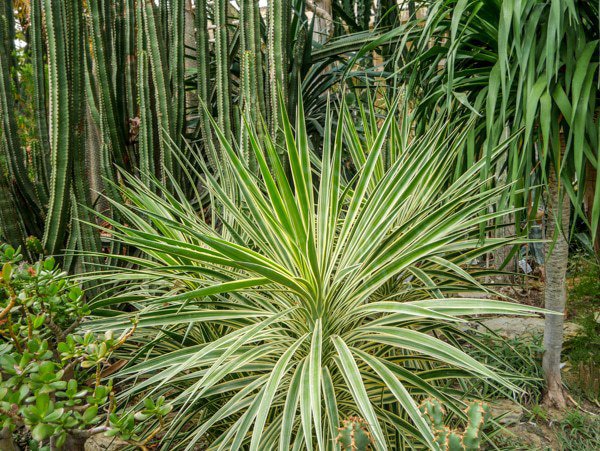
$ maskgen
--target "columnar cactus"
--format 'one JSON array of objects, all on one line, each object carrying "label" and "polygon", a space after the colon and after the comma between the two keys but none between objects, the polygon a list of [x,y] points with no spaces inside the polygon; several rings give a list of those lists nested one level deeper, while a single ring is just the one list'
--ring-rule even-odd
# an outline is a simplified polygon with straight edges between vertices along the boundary
[{"label": "columnar cactus", "polygon": [[[196,28],[196,46],[197,84],[196,88],[199,101],[199,116],[197,137],[198,135],[201,139],[205,148],[212,144],[212,131],[209,117],[205,109],[210,105],[211,75],[207,8],[206,0],[197,0],[195,12]],[[210,164],[214,169],[216,162],[212,160],[212,152],[207,152],[207,156]]]},{"label": "columnar cactus", "polygon": [[288,59],[287,49],[289,16],[290,12],[290,5],[289,0],[269,1],[267,24],[268,28],[267,32],[268,78],[270,110],[270,129],[272,136],[277,133],[279,126],[279,119],[280,105],[278,92],[279,90],[286,99],[287,91]]},{"label": "columnar cactus", "polygon": [[[35,221],[40,217],[34,213],[38,211],[39,203],[32,184],[27,175],[25,164],[25,153],[18,132],[15,114],[15,100],[12,83],[13,79],[15,42],[14,37],[13,2],[8,0],[0,8],[0,172],[0,234],[19,244],[23,244],[25,239],[24,222],[19,210],[32,212],[28,220]],[[13,189],[20,192],[22,198],[18,199],[11,196]],[[22,200],[26,202],[23,206]]]},{"label": "columnar cactus", "polygon": [[342,421],[342,426],[338,429],[339,433],[337,437],[337,443],[340,447],[342,451],[364,451],[372,449],[373,440],[369,431],[367,422],[359,417],[351,417]]},{"label": "columnar cactus", "polygon": [[[70,42],[73,23],[67,19],[74,19],[66,14],[68,9],[67,4],[44,0],[44,15],[47,38],[49,102],[49,130],[51,153],[50,160],[51,166],[50,195],[43,240],[45,248],[51,253],[59,253],[62,249],[70,207],[70,200],[72,157],[74,150],[71,145],[73,118],[69,115],[73,113],[70,107],[73,92],[69,83],[70,72],[76,70],[72,66]],[[77,71],[82,69],[78,66]]]},{"label": "columnar cactus", "polygon": [[[168,67],[166,59],[166,51],[163,45],[164,41],[161,37],[161,23],[156,16],[155,5],[152,0],[145,0],[142,10],[143,14],[143,24],[148,52],[150,66],[152,73],[152,79],[155,89],[155,104],[157,109],[159,137],[160,137],[158,144],[160,149],[160,164],[166,171],[172,171],[172,158],[169,149],[171,130],[173,112],[171,107],[172,97],[169,91],[169,73],[164,69]],[[165,173],[162,174],[163,181],[167,180]]]},{"label": "columnar cactus", "polygon": [[[251,118],[265,117],[262,65],[262,59],[260,31],[260,17],[258,0],[241,0],[240,17],[240,33],[242,46],[240,56],[240,106],[242,113]],[[241,148],[248,148],[248,134],[242,118],[240,129],[240,136]],[[253,155],[247,154],[242,156],[254,172],[257,170]],[[263,127],[258,127],[259,137]]]},{"label": "columnar cactus", "polygon": [[435,440],[441,450],[448,451],[470,451],[480,449],[481,441],[481,430],[489,414],[489,407],[480,402],[473,402],[469,404],[465,410],[467,421],[464,431],[452,429],[445,424],[445,411],[440,402],[436,399],[427,399],[422,403],[420,407],[425,419],[429,424],[434,434]]},{"label": "columnar cactus", "polygon": [[214,7],[215,42],[216,73],[217,105],[218,122],[220,129],[224,131],[225,136],[229,139],[231,138],[230,88],[230,80],[229,76],[230,68],[230,64],[228,44],[227,18],[228,2],[216,1]]}]

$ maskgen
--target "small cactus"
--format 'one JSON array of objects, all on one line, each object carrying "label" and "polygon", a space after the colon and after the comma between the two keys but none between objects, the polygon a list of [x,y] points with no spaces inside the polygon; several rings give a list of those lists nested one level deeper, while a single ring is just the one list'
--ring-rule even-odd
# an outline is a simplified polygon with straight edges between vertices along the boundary
[{"label": "small cactus", "polygon": [[336,440],[342,451],[364,451],[372,449],[372,437],[369,431],[367,422],[361,418],[357,417],[351,417],[342,421],[342,425],[339,429],[338,427],[339,433]]},{"label": "small cactus", "polygon": [[467,423],[463,432],[458,430],[452,429],[444,424],[445,410],[439,401],[435,399],[428,399],[421,404],[420,408],[424,415],[425,419],[430,425],[435,437],[435,440],[441,450],[454,451],[468,451],[480,449],[481,443],[481,433],[482,427],[489,413],[489,407],[480,402],[473,402],[469,404],[465,410],[467,417]]},{"label": "small cactus", "polygon": [[490,407],[480,402],[474,402],[469,405],[465,411],[468,418],[468,422],[463,435],[463,443],[466,450],[479,449],[480,445],[481,432],[482,428],[490,413]]}]

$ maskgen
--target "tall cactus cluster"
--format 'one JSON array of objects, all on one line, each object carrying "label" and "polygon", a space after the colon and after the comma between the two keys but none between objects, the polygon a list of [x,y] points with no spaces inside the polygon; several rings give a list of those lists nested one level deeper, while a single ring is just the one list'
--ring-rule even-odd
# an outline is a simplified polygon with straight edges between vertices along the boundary
[{"label": "tall cactus cluster", "polygon": [[[108,204],[97,193],[108,193],[113,199],[118,196],[119,168],[140,173],[150,183],[152,177],[167,183],[170,177],[178,177],[171,149],[175,146],[182,148],[183,138],[195,141],[208,158],[215,154],[209,116],[213,116],[226,133],[236,139],[245,139],[238,106],[272,124],[277,116],[272,107],[267,109],[265,97],[275,104],[279,88],[287,92],[289,57],[284,48],[292,38],[286,22],[291,15],[291,0],[269,2],[266,12],[259,10],[259,0],[240,0],[238,8],[228,1],[186,0],[88,0],[84,2],[60,2],[49,0],[5,0],[0,8],[0,192],[0,236],[11,243],[24,244],[29,235],[40,237],[47,253],[81,250],[96,252],[101,250],[100,234],[89,224],[94,222],[93,209],[113,216]],[[26,64],[33,74],[33,137],[24,137],[17,124],[19,101],[16,96]],[[65,258],[67,267],[75,263],[70,256]],[[189,38],[186,29],[193,30]]]},{"label": "tall cactus cluster", "polygon": [[[103,245],[94,224],[96,211],[110,216],[118,215],[99,193],[119,199],[120,168],[139,174],[150,185],[153,178],[168,186],[171,177],[178,177],[178,168],[171,151],[172,147],[198,149],[213,168],[219,165],[219,152],[211,127],[211,115],[226,135],[242,143],[248,140],[242,112],[252,119],[264,118],[265,127],[258,132],[277,134],[281,106],[286,104],[293,115],[299,86],[306,90],[305,105],[315,111],[314,102],[326,103],[324,94],[334,82],[328,73],[332,61],[339,60],[335,48],[324,57],[312,59],[312,20],[320,2],[282,0],[270,1],[263,8],[258,0],[89,0],[82,2],[43,0],[4,0],[0,12],[0,237],[14,244],[24,244],[29,235],[41,238],[46,253],[65,254],[64,267],[81,269],[72,251],[100,252]],[[327,2],[329,12],[319,13],[330,20],[364,26],[368,2]],[[22,100],[17,97],[26,70],[30,70],[33,88],[30,120],[33,135],[24,136],[17,123]],[[183,146],[184,138],[197,145],[190,147]],[[242,155],[252,167],[252,155]],[[339,52],[347,52],[350,48],[341,45]]]}]

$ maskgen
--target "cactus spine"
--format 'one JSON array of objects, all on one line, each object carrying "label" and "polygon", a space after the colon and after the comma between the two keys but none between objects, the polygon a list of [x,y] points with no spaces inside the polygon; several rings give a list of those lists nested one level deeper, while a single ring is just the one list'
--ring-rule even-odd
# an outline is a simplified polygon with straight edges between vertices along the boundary
[{"label": "cactus spine", "polygon": [[[21,141],[17,131],[15,112],[15,100],[13,94],[12,77],[14,42],[14,35],[13,4],[12,0],[7,0],[0,9],[0,128],[1,144],[7,165],[8,181],[9,185],[14,183],[22,196],[28,209],[35,212],[39,210],[40,206],[32,184],[29,179],[27,169],[25,165],[26,156],[21,146]],[[39,214],[31,219],[38,220]]]},{"label": "cactus spine", "polygon": [[[104,32],[108,27],[106,18],[108,14],[105,3],[101,0],[90,0],[87,5],[88,13],[88,28],[92,50],[89,53],[88,70],[86,74],[88,104],[98,113],[92,115],[96,120],[96,124],[100,131],[101,140],[97,149],[89,149],[89,153],[95,150],[99,155],[99,161],[103,177],[109,181],[116,180],[114,165],[115,161],[120,167],[124,165],[122,135],[119,131],[114,95],[112,88],[112,78],[109,74],[109,52],[110,33]],[[105,187],[107,192],[111,197],[118,198],[118,193],[109,182]]]},{"label": "cactus spine", "polygon": [[[4,171],[4,168],[0,167],[0,192],[4,194],[0,198],[0,236],[4,238],[7,242],[11,242],[21,246],[26,240],[24,225],[12,195],[5,195],[11,192],[11,189]],[[0,142],[0,150],[4,150],[3,147]]]},{"label": "cactus spine", "polygon": [[[168,141],[171,130],[171,118],[172,114],[170,106],[171,101],[171,97],[167,89],[168,85],[167,73],[164,70],[166,63],[166,55],[164,45],[164,39],[161,39],[162,31],[160,27],[160,23],[155,16],[155,6],[153,0],[139,0],[144,2],[143,13],[144,34],[146,38],[146,43],[152,75],[153,83],[155,87],[155,102],[158,118],[160,158],[161,167],[172,172],[172,159],[168,147]],[[164,172],[162,176],[163,181],[167,181]]]},{"label": "cactus spine", "polygon": [[38,138],[41,148],[44,161],[44,173],[49,164],[50,143],[49,140],[46,103],[47,97],[45,79],[44,56],[44,45],[42,33],[42,14],[41,5],[39,0],[31,0],[30,7],[32,66],[34,78],[34,88],[35,116],[37,128]]},{"label": "cactus spine", "polygon": [[[96,190],[119,200],[117,167],[166,180],[165,170],[173,171],[174,165],[169,150],[171,140],[180,145],[183,131],[191,138],[200,138],[200,145],[212,168],[218,168],[218,152],[213,143],[209,114],[213,114],[228,138],[248,139],[237,120],[237,104],[253,119],[265,118],[272,134],[278,133],[280,105],[285,104],[293,111],[304,51],[302,45],[312,44],[303,27],[294,53],[290,47],[290,35],[298,29],[291,20],[292,5],[303,15],[303,1],[269,0],[265,27],[257,0],[238,0],[241,22],[235,23],[236,9],[227,1],[194,0],[195,11],[197,79],[195,90],[185,72],[185,4],[192,5],[191,0],[91,0],[81,1],[29,0],[31,25],[24,35],[27,42],[25,57],[31,57],[34,88],[32,118],[36,135],[33,139],[20,133],[16,119],[21,113],[14,91],[20,88],[17,64],[23,59],[13,57],[15,29],[13,0],[5,0],[0,7],[0,139],[3,193],[11,192],[0,201],[1,233],[14,244],[22,243],[27,234],[42,237],[47,252],[60,252],[66,245],[87,250],[97,249],[99,237],[90,235],[76,219],[85,219],[85,209],[72,204],[73,198],[114,218],[119,214],[101,199],[96,203]],[[185,102],[186,88],[189,95],[197,95],[199,116],[186,114]],[[253,155],[243,155],[247,165],[254,166]],[[294,67],[290,88],[290,65],[293,57]],[[279,90],[283,93],[284,103],[280,103]],[[266,132],[258,125],[258,135]]]},{"label": "cactus spine", "polygon": [[[249,118],[265,118],[264,95],[260,30],[261,23],[258,2],[254,0],[243,0],[240,9],[240,30],[242,46],[241,57],[240,109]],[[251,148],[245,145],[248,139],[246,126],[242,123],[240,129],[240,140],[242,144],[241,148]],[[254,157],[251,153],[243,156],[252,171],[256,170],[256,162]],[[257,127],[257,132],[262,136],[263,127]]]},{"label": "cactus spine", "polygon": [[[198,109],[199,117],[199,123],[198,127],[199,135],[205,147],[212,145],[212,133],[210,119],[206,110],[210,108],[210,95],[209,97],[211,74],[210,65],[209,42],[206,0],[197,0],[195,13],[196,27],[196,39],[197,43],[196,47],[197,75],[197,93],[199,101]],[[207,153],[210,165],[214,168],[216,163],[211,157],[213,152],[208,151]]]},{"label": "cactus spine", "polygon": [[173,0],[171,7],[171,16],[170,25],[171,35],[169,41],[169,48],[170,76],[172,87],[172,101],[173,109],[172,113],[173,123],[173,130],[168,130],[171,132],[170,137],[177,145],[180,143],[180,137],[183,130],[185,117],[185,101],[184,78],[184,60],[185,46],[184,42],[185,22],[185,5],[184,0]]},{"label": "cactus spine", "polygon": [[145,48],[145,43],[142,10],[140,6],[136,9],[138,24],[137,43],[138,47],[137,62],[137,72],[138,82],[137,86],[139,106],[138,152],[140,174],[143,181],[150,187],[150,175],[154,173],[154,119],[151,108],[152,99],[150,89],[150,80],[148,54]]},{"label": "cactus spine", "polygon": [[[0,208],[0,236],[17,244],[24,244],[26,236],[23,223],[13,196],[8,194],[12,192],[11,185],[8,177],[11,173],[10,168],[10,155],[14,148],[14,137],[16,133],[14,118],[11,118],[11,108],[13,104],[9,73],[9,53],[12,46],[8,34],[9,22],[7,16],[8,6],[13,6],[11,1],[7,7],[0,11],[0,130],[0,184]],[[9,164],[9,168],[5,168],[3,163],[4,155]]]},{"label": "cactus spine", "polygon": [[489,407],[480,402],[472,402],[467,408],[465,412],[467,414],[468,422],[465,428],[462,441],[465,449],[468,450],[476,450],[480,448],[481,440],[481,432],[486,420],[490,414]]},{"label": "cactus spine", "polygon": [[244,110],[249,110],[250,116],[256,118],[260,115],[264,115],[264,96],[262,65],[262,57],[260,33],[260,16],[257,0],[241,0],[240,12],[241,57],[243,66],[241,70],[241,77],[242,81],[246,85],[241,87],[242,95],[240,107]]},{"label": "cactus spine", "polygon": [[[93,218],[85,206],[91,205],[91,195],[88,182],[88,170],[86,146],[86,138],[85,75],[84,71],[85,63],[85,30],[83,20],[82,7],[80,2],[72,2],[67,6],[70,19],[69,40],[70,70],[71,74],[69,96],[71,103],[70,108],[72,112],[70,124],[70,142],[73,165],[72,169],[71,206],[71,224],[70,232],[79,248],[88,252],[101,252],[99,236],[91,225]],[[83,269],[90,270],[94,268],[84,264]]]}]

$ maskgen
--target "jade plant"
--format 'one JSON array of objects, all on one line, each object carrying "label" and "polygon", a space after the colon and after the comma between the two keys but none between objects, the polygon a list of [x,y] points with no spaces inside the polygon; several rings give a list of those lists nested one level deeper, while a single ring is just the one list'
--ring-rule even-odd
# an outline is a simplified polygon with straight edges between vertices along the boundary
[{"label": "jade plant", "polygon": [[465,410],[467,423],[463,431],[450,428],[447,424],[446,413],[441,403],[436,399],[427,399],[421,404],[420,409],[425,419],[429,424],[434,434],[435,440],[440,449],[450,451],[468,451],[480,449],[481,443],[481,434],[483,426],[489,415],[489,406],[479,402],[470,402]]},{"label": "jade plant", "polygon": [[[161,425],[163,417],[172,409],[161,397],[157,401],[146,399],[143,410],[138,413],[117,409],[111,381],[105,379],[123,364],[111,360],[112,354],[135,332],[135,322],[118,337],[110,331],[100,335],[89,332],[77,332],[83,320],[90,312],[84,300],[83,290],[60,270],[51,256],[32,264],[24,263],[20,250],[7,245],[0,245],[0,334],[4,340],[0,347],[0,422],[4,440],[10,440],[9,432],[17,431],[23,435],[29,435],[39,450],[80,449],[87,438],[100,433],[119,437],[132,445],[143,448],[158,433],[159,429],[144,438],[135,433],[140,422],[148,420]],[[39,249],[37,240],[28,240],[29,252]]]}]

